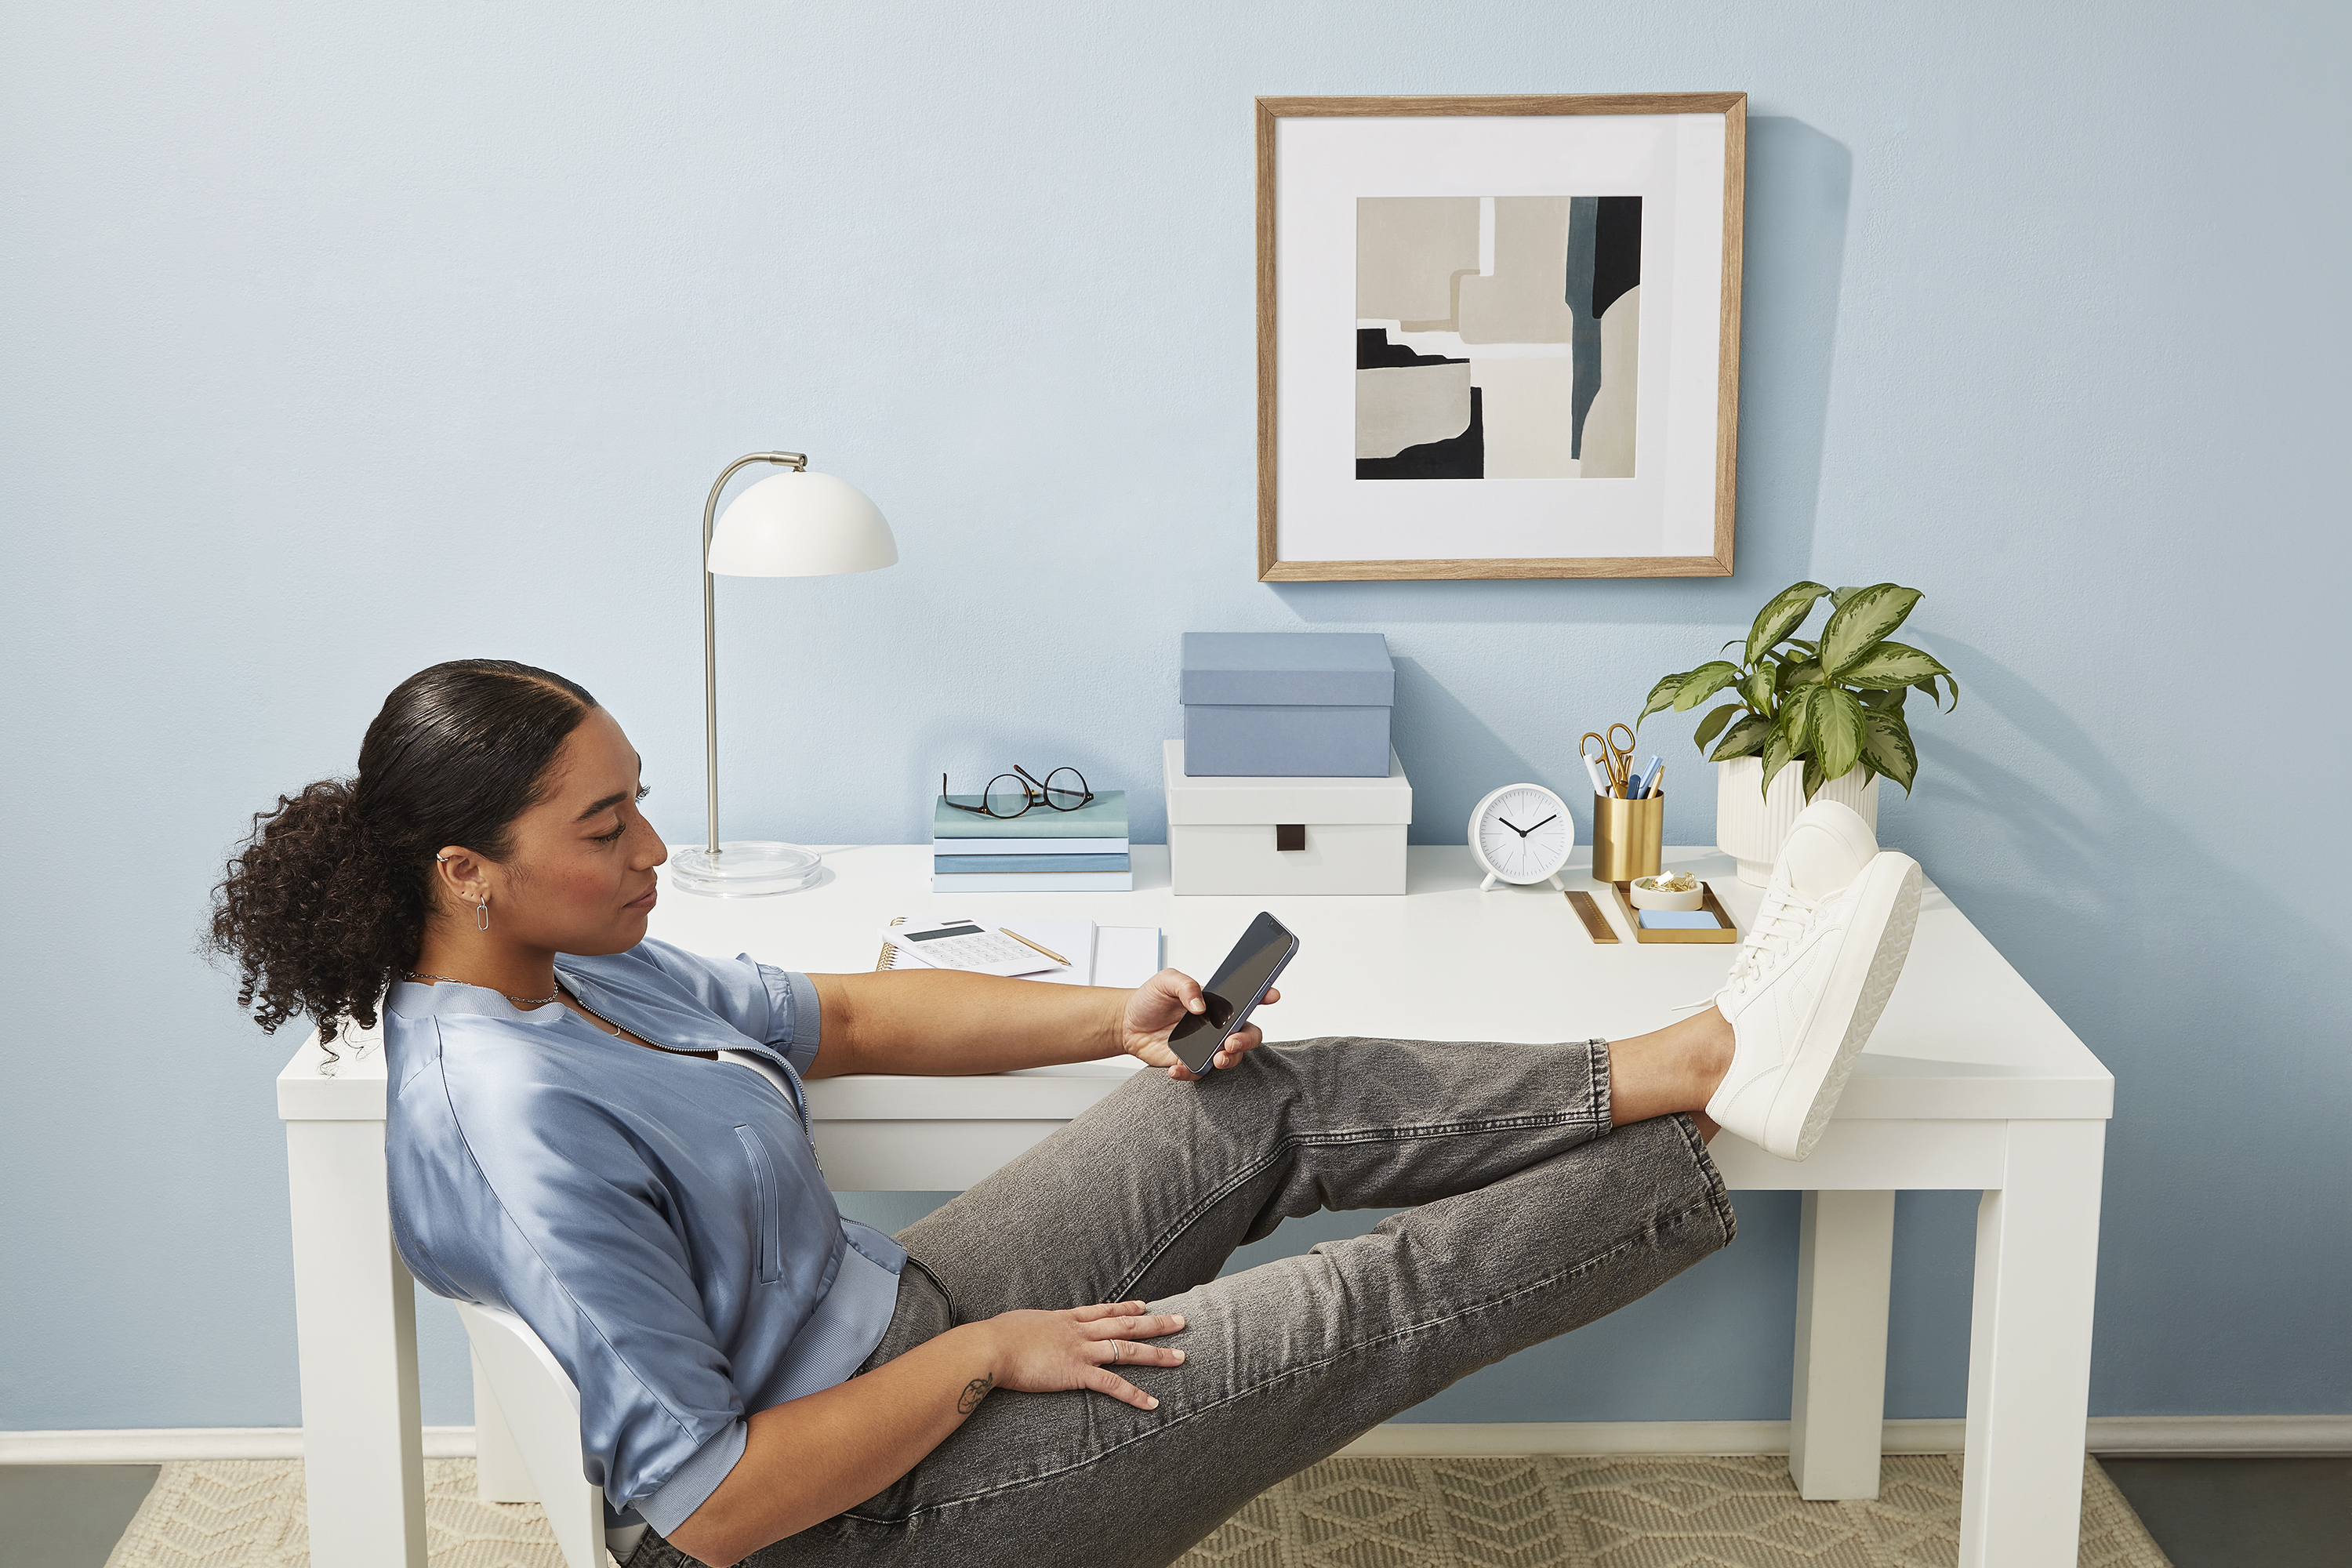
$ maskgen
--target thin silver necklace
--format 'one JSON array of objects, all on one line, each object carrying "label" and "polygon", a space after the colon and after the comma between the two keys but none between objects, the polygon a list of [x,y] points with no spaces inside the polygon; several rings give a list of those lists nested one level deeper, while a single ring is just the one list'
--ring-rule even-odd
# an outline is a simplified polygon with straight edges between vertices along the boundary
[{"label": "thin silver necklace", "polygon": [[[520,1007],[537,1007],[557,1000],[562,994],[562,986],[560,982],[558,991],[545,997],[528,999],[501,993],[508,1000]],[[443,975],[404,971],[406,977],[412,980],[432,980],[461,984],[475,984]]]}]

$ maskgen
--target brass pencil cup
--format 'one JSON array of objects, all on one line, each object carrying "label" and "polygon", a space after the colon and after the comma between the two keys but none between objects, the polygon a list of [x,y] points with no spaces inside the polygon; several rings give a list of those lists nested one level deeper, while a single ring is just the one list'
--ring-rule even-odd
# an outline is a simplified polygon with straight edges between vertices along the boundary
[{"label": "brass pencil cup", "polygon": [[1644,798],[1630,799],[1597,795],[1593,797],[1592,877],[1598,882],[1623,882],[1661,873],[1664,799],[1662,791]]}]

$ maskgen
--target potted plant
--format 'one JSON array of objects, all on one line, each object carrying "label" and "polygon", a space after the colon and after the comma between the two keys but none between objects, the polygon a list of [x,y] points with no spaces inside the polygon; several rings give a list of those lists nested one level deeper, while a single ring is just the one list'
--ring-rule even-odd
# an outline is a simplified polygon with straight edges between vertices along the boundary
[{"label": "potted plant", "polygon": [[[1923,650],[1888,639],[1922,596],[1920,591],[1888,583],[1834,590],[1807,580],[1777,594],[1756,616],[1739,662],[1717,659],[1659,680],[1650,693],[1638,723],[1661,710],[1689,710],[1721,692],[1736,698],[1710,710],[1696,726],[1695,744],[1718,764],[1718,847],[1737,858],[1743,881],[1766,883],[1790,823],[1805,805],[1822,794],[1855,808],[1875,827],[1878,776],[1891,777],[1909,793],[1917,763],[1903,706],[1913,689],[1937,702],[1944,681],[1956,709],[1959,685],[1946,668]],[[1833,606],[1817,641],[1796,636],[1823,595]]]}]

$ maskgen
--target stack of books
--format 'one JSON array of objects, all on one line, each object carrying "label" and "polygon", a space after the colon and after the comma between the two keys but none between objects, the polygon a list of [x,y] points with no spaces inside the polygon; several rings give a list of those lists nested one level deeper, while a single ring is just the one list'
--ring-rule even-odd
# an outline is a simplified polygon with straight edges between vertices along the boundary
[{"label": "stack of books", "polygon": [[941,797],[935,805],[933,882],[934,892],[1123,891],[1132,889],[1128,817],[1124,790],[1098,791],[1091,803],[1068,813],[1038,806],[1016,817],[998,818],[957,809],[954,805],[977,805],[978,796]]}]

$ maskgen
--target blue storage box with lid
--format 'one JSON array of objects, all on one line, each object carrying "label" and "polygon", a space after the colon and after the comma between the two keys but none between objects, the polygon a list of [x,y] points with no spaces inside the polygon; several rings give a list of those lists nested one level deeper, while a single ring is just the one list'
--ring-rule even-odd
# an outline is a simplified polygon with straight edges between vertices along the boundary
[{"label": "blue storage box with lid", "polygon": [[1184,707],[1184,766],[1187,776],[1385,777],[1389,773],[1395,672],[1381,633],[1201,633],[1182,635],[1180,696]]}]

